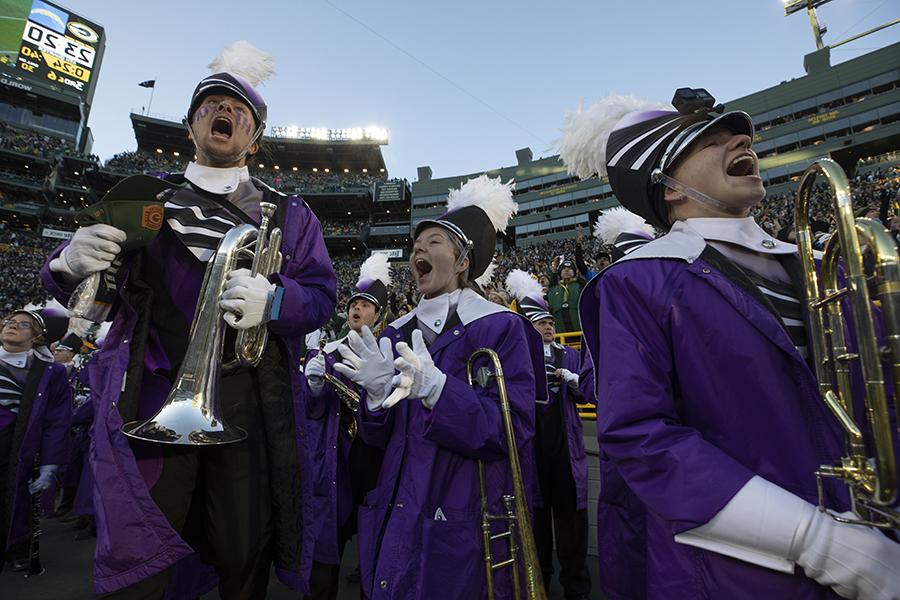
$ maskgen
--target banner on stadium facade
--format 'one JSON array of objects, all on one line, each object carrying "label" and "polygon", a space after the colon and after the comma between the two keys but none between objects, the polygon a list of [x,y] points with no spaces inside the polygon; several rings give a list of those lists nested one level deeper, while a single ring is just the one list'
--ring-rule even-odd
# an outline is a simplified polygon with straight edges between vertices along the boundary
[{"label": "banner on stadium facade", "polygon": [[386,255],[389,259],[394,258],[403,258],[403,249],[379,249],[377,250],[372,250],[371,255],[380,254]]},{"label": "banner on stadium facade", "polygon": [[71,239],[75,233],[71,231],[60,230],[44,227],[42,231],[42,236],[50,238],[63,239]]}]

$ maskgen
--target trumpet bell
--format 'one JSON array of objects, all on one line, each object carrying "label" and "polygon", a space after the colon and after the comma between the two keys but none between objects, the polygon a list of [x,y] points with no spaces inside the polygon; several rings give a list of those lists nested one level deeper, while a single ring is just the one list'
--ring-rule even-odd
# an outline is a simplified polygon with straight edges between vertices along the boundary
[{"label": "trumpet bell", "polygon": [[247,438],[247,433],[241,428],[224,423],[220,416],[204,409],[205,403],[196,395],[184,390],[178,390],[166,404],[152,417],[144,421],[133,421],[123,426],[122,431],[125,436],[138,440],[168,444],[193,446],[220,445],[239,442]]}]

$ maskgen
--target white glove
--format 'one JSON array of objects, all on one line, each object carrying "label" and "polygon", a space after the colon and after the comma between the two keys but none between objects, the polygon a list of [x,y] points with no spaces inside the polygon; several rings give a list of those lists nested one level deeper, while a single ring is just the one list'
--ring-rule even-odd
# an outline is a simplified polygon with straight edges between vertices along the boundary
[{"label": "white glove", "polygon": [[579,383],[579,375],[568,370],[563,368],[556,369],[556,375],[560,377],[564,382],[569,383],[576,385]]},{"label": "white glove", "polygon": [[37,493],[40,493],[49,488],[53,481],[55,473],[58,469],[58,465],[41,465],[39,471],[39,477],[28,484],[29,493],[33,495]]},{"label": "white glove", "polygon": [[446,381],[446,375],[437,368],[425,344],[422,331],[417,329],[412,332],[412,348],[405,342],[398,343],[396,347],[399,356],[394,362],[394,366],[401,372],[394,377],[392,383],[396,388],[389,398],[383,403],[385,408],[392,406],[405,397],[420,398],[425,406],[430,409],[434,408]]},{"label": "white glove", "polygon": [[304,373],[313,396],[318,397],[322,392],[325,384],[324,379],[324,375],[326,371],[326,361],[323,353],[319,351],[304,367]]},{"label": "white glove", "polygon": [[260,325],[269,321],[271,304],[276,288],[275,283],[270,283],[266,277],[260,274],[251,278],[249,269],[238,269],[230,272],[227,277],[225,290],[220,301],[220,306],[225,312],[223,317],[227,324],[236,329],[248,329]]},{"label": "white glove", "polygon": [[758,476],[754,476],[707,524],[675,536],[676,541],[712,551],[785,573],[793,573],[795,563],[803,568],[806,575],[824,586],[829,586],[842,597],[884,600],[900,598],[900,545],[870,527],[839,523],[806,501]]},{"label": "white glove", "polygon": [[[805,530],[799,531],[791,550],[797,553],[796,563],[803,568],[805,574],[822,585],[830,586],[838,595],[847,598],[894,600],[900,597],[900,546],[872,527],[841,523],[816,509]],[[850,512],[840,515],[847,518],[857,518]]]},{"label": "white glove", "polygon": [[112,262],[121,251],[119,244],[126,240],[126,233],[118,228],[103,224],[95,224],[90,226],[78,228],[69,243],[63,250],[59,256],[52,261],[49,266],[50,270],[59,273],[73,281],[79,281],[96,272],[102,271],[110,267]]},{"label": "white glove", "polygon": [[368,326],[363,326],[362,336],[351,330],[348,336],[349,348],[343,344],[339,345],[338,349],[344,360],[334,365],[335,370],[366,390],[367,394],[367,407],[373,411],[381,409],[390,389],[392,378],[394,374],[393,355],[390,338],[383,338],[377,341]]}]

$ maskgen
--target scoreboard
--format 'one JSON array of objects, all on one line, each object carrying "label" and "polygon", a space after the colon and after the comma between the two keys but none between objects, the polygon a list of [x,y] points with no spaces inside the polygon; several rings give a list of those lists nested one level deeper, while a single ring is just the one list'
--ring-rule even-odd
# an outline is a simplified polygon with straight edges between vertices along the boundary
[{"label": "scoreboard", "polygon": [[0,0],[0,64],[14,69],[15,74],[26,80],[40,83],[59,93],[74,95],[89,101],[99,68],[105,42],[104,31],[101,26],[53,3],[42,0]]}]

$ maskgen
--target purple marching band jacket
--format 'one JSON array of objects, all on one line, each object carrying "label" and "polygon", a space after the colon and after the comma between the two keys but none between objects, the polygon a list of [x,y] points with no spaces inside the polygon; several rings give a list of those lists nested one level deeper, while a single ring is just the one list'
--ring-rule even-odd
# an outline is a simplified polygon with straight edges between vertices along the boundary
[{"label": "purple marching band jacket", "polygon": [[[13,419],[3,419],[4,426],[13,428],[7,476],[5,484],[6,497],[0,504],[0,524],[4,525],[4,552],[14,545],[29,540],[31,532],[31,508],[28,484],[33,475],[33,462],[35,455],[40,455],[40,465],[64,465],[67,452],[67,438],[71,415],[71,391],[66,370],[63,365],[44,360],[33,354],[31,367],[24,385],[18,413]],[[9,412],[5,407],[0,407],[0,411]]]},{"label": "purple marching band jacket", "polygon": [[[549,391],[550,402],[546,405],[538,405],[537,411],[555,410],[555,402],[560,404],[563,425],[572,475],[575,484],[576,502],[576,510],[582,510],[587,508],[587,462],[583,436],[583,428],[576,404],[579,400],[567,384],[563,383],[559,387],[557,392]],[[555,343],[551,345],[555,358],[557,352],[563,352],[561,367],[577,374],[580,372],[581,354],[573,348]],[[535,500],[535,506],[543,507],[543,501],[538,489],[536,489]],[[581,387],[579,378],[579,393]]]},{"label": "purple marching band jacket", "polygon": [[[477,460],[484,459],[486,486],[492,512],[501,512],[500,494],[511,494],[512,486],[496,385],[492,380],[486,388],[468,386],[465,367],[471,353],[485,346],[497,352],[502,363],[529,505],[535,488],[532,442],[534,433],[535,399],[544,400],[546,392],[541,338],[527,320],[503,307],[489,302],[470,289],[463,289],[458,304],[429,348],[435,364],[448,378],[432,411],[416,399],[405,399],[388,410],[369,411],[364,401],[360,404],[361,434],[368,443],[386,449],[377,485],[358,509],[361,585],[365,597],[375,599],[473,599],[486,597]],[[409,340],[417,322],[415,310],[390,324],[381,335],[395,343]],[[496,572],[497,598],[510,598],[509,569]],[[493,548],[495,562],[509,554],[499,542]],[[475,362],[475,372],[488,363],[483,357]]]},{"label": "purple marching band jacket", "polygon": [[[89,393],[83,398],[73,397],[71,449],[68,463],[63,482],[64,487],[76,486],[77,490],[72,509],[74,515],[93,515],[92,491],[93,483],[88,462],[88,451],[90,443],[91,431],[95,410],[93,399]],[[89,391],[90,385],[90,375],[91,361],[79,369],[73,372],[68,380],[74,392],[76,383]]]},{"label": "purple marching band jacket", "polygon": [[[159,315],[145,280],[134,282],[136,271],[139,277],[160,279],[170,298],[155,299],[185,324],[192,322],[205,268],[168,225],[170,206],[167,202],[165,226],[148,246],[126,259],[117,276],[129,284],[120,285],[110,328],[103,348],[92,364],[91,377],[97,412],[89,458],[96,484],[94,488],[98,540],[94,566],[95,593],[108,593],[130,585],[172,566],[195,551],[175,532],[148,493],[162,471],[162,452],[150,444],[143,444],[138,457],[121,431],[125,404],[137,405],[129,418],[149,418],[161,406],[170,389],[169,377],[175,376],[164,346],[167,332],[148,323],[154,311]],[[284,480],[273,484],[275,564],[278,577],[292,588],[306,591],[314,541],[309,523],[315,522],[311,489],[302,474],[311,472],[311,453],[306,432],[306,386],[298,367],[305,334],[319,327],[331,314],[335,301],[335,277],[320,231],[319,222],[301,198],[284,196],[253,180],[269,201],[278,204],[283,234],[281,249],[284,259],[280,272],[268,278],[285,290],[279,317],[268,323],[270,347],[275,344],[287,355],[292,406],[284,406],[277,394],[268,401],[263,393],[264,425],[268,434],[271,477]],[[62,245],[49,257],[41,272],[45,287],[64,305],[71,294],[49,269],[49,262],[60,254]]]},{"label": "purple marching band jacket", "polygon": [[[313,524],[315,540],[314,560],[325,564],[340,565],[337,531],[339,527],[344,525],[351,516],[353,503],[349,468],[350,450],[353,443],[342,421],[341,408],[343,401],[327,382],[321,394],[315,398],[310,392],[307,408],[310,447],[314,448],[313,457],[314,470],[312,476],[314,511],[316,519]],[[358,393],[365,403],[365,390],[360,391],[355,384],[334,370],[334,365],[340,358],[336,348],[346,337],[327,343],[324,349],[327,372]],[[306,354],[305,365],[319,353],[319,349],[312,349]]]},{"label": "purple marching band jacket", "polygon": [[[817,503],[815,471],[843,454],[842,433],[818,394],[816,378],[776,316],[754,295],[752,287],[739,284],[700,235],[680,221],[665,235],[616,262],[588,284],[579,304],[585,339],[595,370],[601,479],[598,525],[602,590],[610,598],[781,598],[794,600],[836,598],[836,593],[806,577],[800,569],[789,575],[674,541],[676,535],[708,523],[755,474],[812,503]],[[848,509],[850,500],[842,482],[825,480],[826,504],[840,512]]]}]

